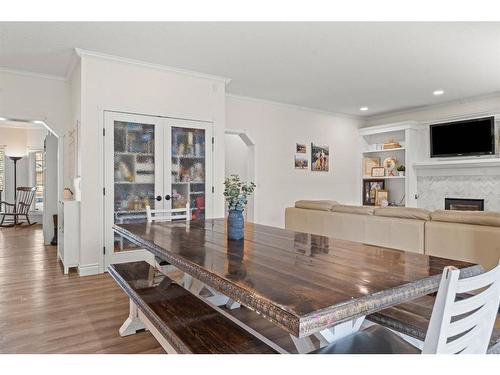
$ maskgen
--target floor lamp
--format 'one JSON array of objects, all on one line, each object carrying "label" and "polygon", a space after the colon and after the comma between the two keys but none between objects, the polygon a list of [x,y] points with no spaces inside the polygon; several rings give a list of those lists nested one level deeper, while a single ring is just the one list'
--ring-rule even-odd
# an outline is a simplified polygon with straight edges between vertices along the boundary
[{"label": "floor lamp", "polygon": [[[16,202],[17,196],[17,162],[23,158],[20,156],[9,156],[9,157],[14,163],[14,202]],[[14,206],[14,210],[16,209]]]}]

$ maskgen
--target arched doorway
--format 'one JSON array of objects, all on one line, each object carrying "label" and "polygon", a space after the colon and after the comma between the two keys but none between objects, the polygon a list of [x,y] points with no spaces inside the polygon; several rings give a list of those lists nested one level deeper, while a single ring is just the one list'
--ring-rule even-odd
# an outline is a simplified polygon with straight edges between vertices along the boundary
[{"label": "arched doorway", "polygon": [[[240,176],[243,181],[252,181],[257,184],[255,166],[255,143],[248,133],[244,130],[225,129],[225,173],[226,177],[232,174],[236,174]],[[246,217],[248,221],[254,221],[256,214],[256,206],[254,203],[257,197],[258,188],[250,198],[247,207]]]}]

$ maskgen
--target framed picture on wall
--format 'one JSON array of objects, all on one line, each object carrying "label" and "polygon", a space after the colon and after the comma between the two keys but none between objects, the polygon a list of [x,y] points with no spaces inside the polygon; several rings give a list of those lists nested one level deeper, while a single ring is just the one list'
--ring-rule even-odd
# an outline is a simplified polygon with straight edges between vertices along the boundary
[{"label": "framed picture on wall", "polygon": [[385,188],[385,180],[381,179],[372,180],[364,180],[363,183],[363,205],[371,205],[371,206],[375,205],[376,197],[376,192],[379,190],[384,190]]},{"label": "framed picture on wall", "polygon": [[317,145],[311,142],[311,170],[316,171],[329,172],[329,146]]},{"label": "framed picture on wall", "polygon": [[295,170],[296,169],[301,169],[303,170],[308,169],[308,159],[307,154],[295,154],[294,161]]},{"label": "framed picture on wall", "polygon": [[296,143],[296,153],[305,154],[307,153],[307,148],[306,144],[298,143]]}]

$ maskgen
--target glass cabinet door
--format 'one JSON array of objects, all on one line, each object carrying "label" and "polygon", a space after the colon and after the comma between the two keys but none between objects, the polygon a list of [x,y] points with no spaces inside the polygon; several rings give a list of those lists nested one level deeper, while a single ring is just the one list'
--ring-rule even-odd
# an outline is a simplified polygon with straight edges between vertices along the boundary
[{"label": "glass cabinet door", "polygon": [[155,117],[109,112],[105,112],[104,151],[105,155],[104,178],[104,195],[105,245],[106,264],[140,260],[144,258],[145,251],[126,239],[114,233],[113,225],[146,221],[146,206],[148,205],[153,209],[163,208],[163,143],[164,134],[162,124],[162,120]]},{"label": "glass cabinet door", "polygon": [[[115,223],[127,223],[145,220],[145,206],[155,207],[155,126],[151,124],[145,124],[133,122],[114,121],[114,211]],[[138,249],[135,245],[115,233],[114,252]]]},{"label": "glass cabinet door", "polygon": [[206,182],[206,133],[205,129],[178,127],[171,126],[171,208],[184,208],[189,202],[191,213],[191,219],[193,220],[205,218]]}]

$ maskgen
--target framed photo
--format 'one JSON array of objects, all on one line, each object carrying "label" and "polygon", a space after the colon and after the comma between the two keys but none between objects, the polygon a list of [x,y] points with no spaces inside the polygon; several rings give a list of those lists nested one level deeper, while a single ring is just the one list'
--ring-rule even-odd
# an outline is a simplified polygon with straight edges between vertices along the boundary
[{"label": "framed photo", "polygon": [[317,145],[311,142],[311,170],[316,171],[329,172],[329,146],[325,146]]},{"label": "framed photo", "polygon": [[295,154],[294,161],[295,169],[304,169],[302,170],[308,169],[308,159],[307,154]]},{"label": "framed photo", "polygon": [[368,157],[363,159],[363,175],[366,176],[371,176],[371,174],[372,168],[381,166],[380,165],[380,158],[368,158]]},{"label": "framed photo", "polygon": [[379,190],[384,190],[385,188],[385,180],[381,179],[379,180],[364,180],[363,183],[363,205],[375,205],[376,196],[376,192]]},{"label": "framed photo", "polygon": [[385,168],[383,167],[372,167],[371,172],[371,176],[374,177],[384,177],[385,175]]},{"label": "framed photo", "polygon": [[305,154],[307,153],[307,148],[306,144],[296,143],[296,153]]},{"label": "framed photo", "polygon": [[382,201],[384,201],[384,200],[388,202],[388,191],[386,190],[376,190],[375,195],[375,204],[376,206],[380,206],[382,205]]}]

